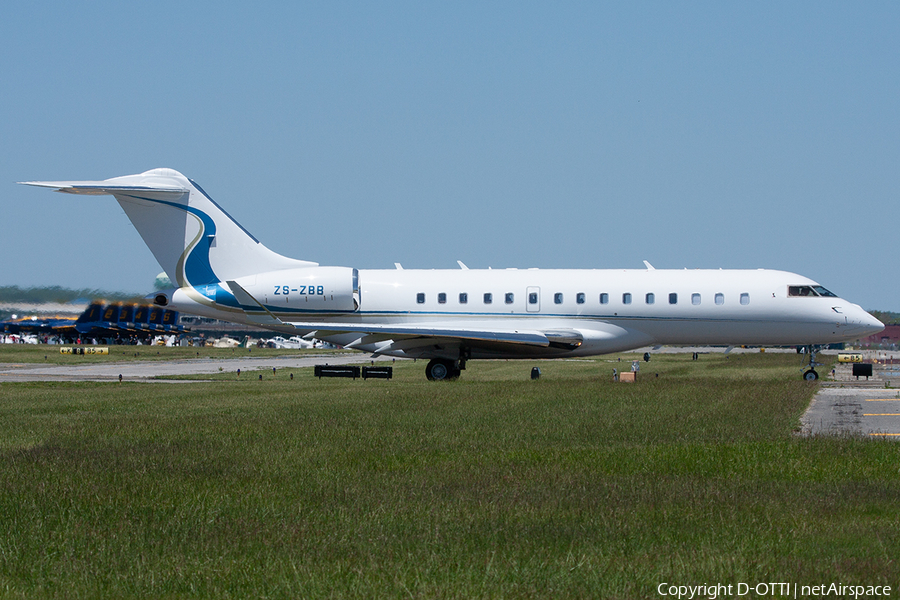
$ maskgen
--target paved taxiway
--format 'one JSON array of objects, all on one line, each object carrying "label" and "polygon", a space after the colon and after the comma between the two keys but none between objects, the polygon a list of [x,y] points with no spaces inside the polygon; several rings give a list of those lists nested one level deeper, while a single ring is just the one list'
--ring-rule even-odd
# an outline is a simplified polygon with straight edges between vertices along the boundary
[{"label": "paved taxiway", "polygon": [[[155,379],[159,377],[185,375],[200,375],[227,372],[271,371],[274,366],[277,370],[307,368],[320,364],[342,365],[367,363],[374,359],[369,355],[362,353],[334,354],[261,357],[245,357],[221,359],[203,358],[166,361],[129,361],[80,365],[46,365],[34,363],[0,363],[0,382],[49,381],[118,381],[119,375],[126,381],[137,381],[170,383],[177,380]],[[639,354],[645,352],[709,352],[718,353],[725,352],[726,348],[647,348],[635,350]],[[376,362],[394,361],[391,357],[374,358]],[[758,349],[738,349],[734,352],[758,352]],[[780,349],[775,351],[794,352]]]},{"label": "paved taxiway", "polygon": [[[160,376],[199,375],[237,371],[266,373],[274,368],[279,371],[314,366],[318,364],[338,365],[367,363],[374,359],[362,353],[342,354],[232,358],[226,359],[190,359],[171,361],[142,361],[77,365],[7,364],[0,364],[0,382],[47,381],[118,381],[119,375],[126,381],[164,382],[173,380],[152,379]],[[391,357],[380,357],[373,360],[379,362],[392,361]]]},{"label": "paved taxiway", "polygon": [[874,360],[874,372],[871,378],[852,376],[852,364],[837,364],[833,373],[823,373],[822,387],[801,419],[803,435],[849,435],[900,440],[900,384],[900,366],[891,363],[900,357],[898,352],[878,351],[870,352],[868,358]]},{"label": "paved taxiway", "polygon": [[821,389],[802,418],[802,435],[832,435],[841,434],[900,439],[900,392],[890,389],[841,387]]}]

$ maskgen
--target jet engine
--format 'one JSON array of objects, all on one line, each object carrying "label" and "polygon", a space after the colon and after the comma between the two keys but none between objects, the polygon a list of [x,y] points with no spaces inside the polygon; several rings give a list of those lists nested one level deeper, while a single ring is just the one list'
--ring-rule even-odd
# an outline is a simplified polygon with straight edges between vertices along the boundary
[{"label": "jet engine", "polygon": [[306,268],[280,270],[242,277],[234,280],[251,296],[271,310],[310,311],[349,312],[358,310],[360,302],[357,269],[342,267],[310,267]]}]

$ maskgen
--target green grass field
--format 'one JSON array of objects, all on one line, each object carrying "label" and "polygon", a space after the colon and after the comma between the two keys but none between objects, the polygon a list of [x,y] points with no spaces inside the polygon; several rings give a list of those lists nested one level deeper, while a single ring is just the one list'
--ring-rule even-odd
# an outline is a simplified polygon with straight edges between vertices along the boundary
[{"label": "green grass field", "polygon": [[[473,361],[459,382],[426,382],[423,363],[397,362],[394,381],[315,380],[310,370],[247,381],[224,374],[215,383],[168,384],[0,383],[0,597],[11,598],[408,598],[655,598],[659,583],[694,584],[768,581],[870,583],[897,587],[900,550],[900,445],[888,441],[850,438],[801,439],[792,434],[816,387],[800,381],[800,357],[788,354],[706,355],[694,363],[688,355],[655,355],[635,385],[611,382],[612,369],[629,365],[604,358],[579,361]],[[535,364],[543,370],[539,382],[527,378]]]}]

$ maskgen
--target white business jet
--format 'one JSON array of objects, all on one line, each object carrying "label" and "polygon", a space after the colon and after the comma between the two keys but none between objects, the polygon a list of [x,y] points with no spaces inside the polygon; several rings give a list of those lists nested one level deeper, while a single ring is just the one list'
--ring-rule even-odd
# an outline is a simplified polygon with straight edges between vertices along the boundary
[{"label": "white business jet", "polygon": [[[456,379],[468,360],[480,358],[549,358],[597,355],[655,345],[805,345],[812,350],[821,345],[860,338],[883,330],[883,325],[859,306],[840,298],[812,280],[793,273],[770,270],[656,270],[649,263],[641,270],[472,269],[432,270],[360,270],[349,267],[330,267],[282,256],[268,249],[217,205],[196,183],[172,169],[154,169],[144,173],[97,181],[23,182],[72,194],[114,195],[176,288],[157,293],[153,302],[182,312],[258,326],[289,335],[314,338],[379,355],[430,359],[425,372],[430,380]],[[815,352],[811,352],[805,379],[817,379]]]}]

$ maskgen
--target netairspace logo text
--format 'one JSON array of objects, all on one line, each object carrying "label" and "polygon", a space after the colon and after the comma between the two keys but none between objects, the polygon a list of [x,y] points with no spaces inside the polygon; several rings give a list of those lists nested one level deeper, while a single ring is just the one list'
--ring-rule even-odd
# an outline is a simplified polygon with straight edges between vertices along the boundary
[{"label": "netairspace logo text", "polygon": [[656,587],[659,596],[683,600],[703,599],[714,600],[721,597],[732,598],[736,597],[759,598],[769,597],[774,598],[832,597],[841,598],[862,598],[887,597],[891,595],[892,590],[891,586],[855,585],[839,583],[824,583],[809,585],[787,582],[744,583],[722,584],[681,585],[665,582]]}]

